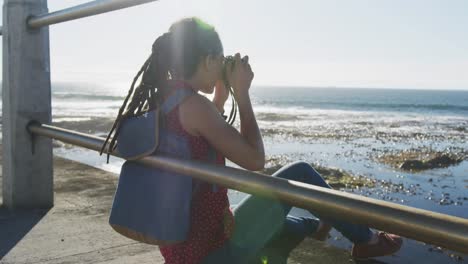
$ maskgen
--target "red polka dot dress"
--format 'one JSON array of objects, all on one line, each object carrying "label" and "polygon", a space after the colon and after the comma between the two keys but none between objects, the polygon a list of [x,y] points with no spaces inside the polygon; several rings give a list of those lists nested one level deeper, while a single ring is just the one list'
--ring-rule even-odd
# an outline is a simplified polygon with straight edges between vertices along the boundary
[{"label": "red polka dot dress", "polygon": [[[219,248],[226,242],[233,230],[234,217],[229,207],[227,192],[227,188],[220,186],[213,187],[213,185],[205,182],[198,181],[200,186],[195,193],[192,199],[191,212],[191,226],[186,241],[174,245],[166,246],[160,246],[160,250],[165,260],[165,264],[198,264],[211,252]],[[179,135],[188,139],[192,152],[193,159],[203,161],[207,159],[209,152],[209,146],[207,141],[202,137],[190,135],[181,125],[179,119],[179,109],[178,106],[166,115],[166,122],[168,129]],[[216,164],[224,165],[225,161],[223,156],[217,153]],[[186,88],[176,88],[179,89],[188,89]]]}]

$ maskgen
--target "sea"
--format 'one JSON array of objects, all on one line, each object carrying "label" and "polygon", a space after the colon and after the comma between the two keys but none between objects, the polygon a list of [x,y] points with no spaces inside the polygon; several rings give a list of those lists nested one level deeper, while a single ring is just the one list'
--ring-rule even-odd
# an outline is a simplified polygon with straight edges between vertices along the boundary
[{"label": "sea", "polygon": [[[317,166],[340,169],[353,175],[365,177],[381,184],[373,188],[343,189],[347,191],[370,197],[460,217],[468,219],[468,90],[378,89],[362,88],[312,87],[279,87],[253,86],[250,91],[254,110],[264,139],[268,166],[284,165],[297,160],[302,160]],[[52,112],[54,125],[102,137],[106,136],[127,93],[125,89],[116,89],[87,84],[57,83],[52,86]],[[382,156],[401,153],[407,151],[441,152],[457,154],[464,160],[453,166],[416,172],[404,171],[379,161]],[[468,263],[468,256],[405,238],[405,246],[397,255],[379,258],[377,263]],[[95,152],[55,142],[54,154],[118,174],[123,161],[112,157],[109,164],[104,157]],[[351,243],[334,230],[328,243],[341,248],[351,248]],[[245,194],[230,189],[229,196],[233,206],[245,198]],[[310,216],[309,212],[294,208],[292,214]],[[237,166],[229,161],[228,166]],[[230,109],[229,100],[226,111]],[[239,127],[238,121],[233,125]]]}]

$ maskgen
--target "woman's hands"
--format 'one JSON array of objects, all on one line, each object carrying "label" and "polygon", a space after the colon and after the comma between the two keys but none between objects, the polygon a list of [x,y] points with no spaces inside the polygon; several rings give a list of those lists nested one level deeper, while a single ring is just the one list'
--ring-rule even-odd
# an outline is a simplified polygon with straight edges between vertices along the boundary
[{"label": "woman's hands", "polygon": [[224,103],[228,97],[229,93],[224,84],[224,80],[215,84],[215,95],[213,99],[214,106],[206,97],[199,95],[191,97],[181,104],[179,110],[179,118],[184,129],[194,135],[204,137],[212,146],[223,154],[228,159],[242,167],[251,170],[259,170],[263,169],[265,162],[265,155],[262,137],[255,118],[249,94],[249,89],[254,75],[248,61],[247,55],[241,60],[240,54],[235,54],[234,61],[231,65],[224,65],[227,67],[226,72],[228,80],[233,89],[235,98],[239,107],[240,127],[240,132],[226,122],[218,113],[223,111]]},{"label": "woman's hands", "polygon": [[228,80],[229,84],[232,86],[236,100],[242,99],[240,97],[245,96],[243,95],[248,95],[248,91],[251,85],[252,79],[253,81],[254,74],[249,63],[249,56],[244,56],[241,60],[241,55],[237,52],[234,57],[234,62],[227,66],[227,73],[226,73]]},{"label": "woman's hands", "polygon": [[[234,57],[234,61],[227,65],[226,74],[227,79],[228,77],[228,83],[232,86],[236,100],[241,103],[245,101],[245,97],[248,97],[248,91],[251,85],[252,79],[253,81],[254,74],[249,63],[249,56],[244,56],[241,60],[241,56],[238,52]],[[215,85],[215,92],[213,102],[220,113],[224,113],[224,105],[229,96],[229,92],[228,88],[226,88],[223,80],[218,80]]]}]

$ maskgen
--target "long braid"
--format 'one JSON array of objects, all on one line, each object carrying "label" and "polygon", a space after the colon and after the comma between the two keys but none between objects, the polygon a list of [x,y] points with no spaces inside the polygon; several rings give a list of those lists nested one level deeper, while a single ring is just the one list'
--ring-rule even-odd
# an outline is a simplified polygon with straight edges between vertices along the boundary
[{"label": "long braid", "polygon": [[[104,143],[101,148],[100,155],[102,155],[108,144],[109,146],[106,152],[107,154],[107,162],[108,164],[110,155],[116,148],[117,144],[116,139],[119,134],[121,121],[128,117],[138,115],[142,113],[142,111],[151,110],[156,106],[156,94],[155,89],[161,90],[167,82],[167,66],[165,67],[160,63],[161,59],[159,55],[163,53],[162,49],[166,46],[165,43],[168,38],[170,33],[165,33],[154,42],[153,46],[152,53],[148,59],[145,62],[137,74],[134,78],[127,96],[119,110],[117,117]],[[140,77],[142,77],[138,86],[135,89],[135,86]],[[145,107],[149,105],[149,109]]]}]

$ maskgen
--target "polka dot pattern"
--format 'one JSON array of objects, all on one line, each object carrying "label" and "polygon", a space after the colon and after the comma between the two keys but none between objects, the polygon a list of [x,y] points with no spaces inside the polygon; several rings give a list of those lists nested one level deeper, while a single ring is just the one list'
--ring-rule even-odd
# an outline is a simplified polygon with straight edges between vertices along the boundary
[{"label": "polka dot pattern", "polygon": [[[165,260],[165,264],[198,264],[211,252],[221,247],[227,240],[232,233],[234,228],[234,218],[232,212],[229,207],[229,203],[227,193],[227,188],[218,185],[214,190],[213,185],[197,180],[193,184],[200,183],[192,199],[191,212],[191,227],[186,241],[170,246],[161,246],[160,250]],[[181,125],[179,119],[179,109],[177,107],[165,116],[168,129],[180,136],[187,138],[192,151],[192,156],[194,160],[207,161],[209,145],[207,141],[202,137],[190,135]],[[224,157],[219,153],[217,153],[216,164],[225,165]]]}]

